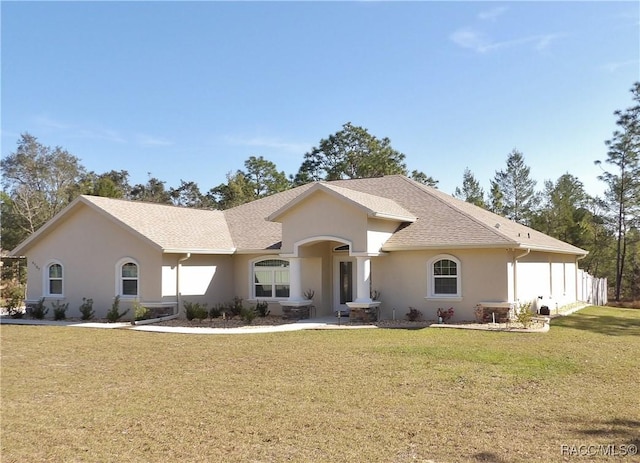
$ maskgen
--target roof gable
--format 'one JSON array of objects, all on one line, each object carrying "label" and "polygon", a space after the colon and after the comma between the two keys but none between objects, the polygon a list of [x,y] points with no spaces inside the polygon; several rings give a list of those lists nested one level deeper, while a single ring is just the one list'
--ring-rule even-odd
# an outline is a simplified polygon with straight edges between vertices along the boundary
[{"label": "roof gable", "polygon": [[147,242],[152,246],[163,252],[222,253],[231,253],[235,251],[233,241],[222,212],[184,208],[166,205],[83,195],[79,197],[15,249],[14,253],[21,253],[54,229],[74,211],[80,207],[87,207]]},{"label": "roof gable", "polygon": [[391,199],[357,191],[325,183],[316,183],[305,191],[269,215],[266,220],[273,221],[278,221],[287,212],[296,206],[302,203],[311,196],[323,192],[328,194],[333,197],[346,202],[365,212],[368,217],[401,222],[413,222],[417,219],[415,216]]}]

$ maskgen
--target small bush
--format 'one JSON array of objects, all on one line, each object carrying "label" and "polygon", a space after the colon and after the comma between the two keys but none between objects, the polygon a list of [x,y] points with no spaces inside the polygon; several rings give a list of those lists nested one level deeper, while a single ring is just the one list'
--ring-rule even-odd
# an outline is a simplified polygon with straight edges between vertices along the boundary
[{"label": "small bush", "polygon": [[232,302],[227,305],[227,312],[230,317],[238,316],[242,316],[241,315],[244,309],[243,300],[242,298],[238,297],[234,297]]},{"label": "small bush", "polygon": [[32,317],[40,320],[44,319],[49,310],[48,308],[45,308],[44,303],[45,299],[43,296],[35,305],[31,306],[29,312]]},{"label": "small bush", "polygon": [[304,292],[303,296],[308,300],[312,300],[315,294],[315,291],[312,289],[308,289]]},{"label": "small bush", "polygon": [[93,299],[89,298],[90,299],[87,299],[83,297],[83,302],[80,306],[79,309],[81,313],[81,319],[84,320],[89,320],[93,318],[95,314],[95,313],[92,308],[93,304]]},{"label": "small bush", "polygon": [[224,306],[220,304],[216,304],[210,308],[209,311],[209,316],[211,319],[218,318],[220,317],[223,311]]},{"label": "small bush", "polygon": [[531,326],[533,319],[533,314],[530,309],[531,307],[531,302],[522,304],[524,303],[519,304],[518,310],[516,311],[515,316],[516,321],[522,324],[523,328],[527,329]]},{"label": "small bush", "polygon": [[59,301],[54,301],[53,303],[52,301],[52,305],[54,316],[54,320],[65,320],[66,318],[66,310],[68,309],[69,303],[65,303],[63,304]]},{"label": "small bush", "polygon": [[195,302],[184,301],[185,314],[186,318],[190,321],[194,319],[202,320],[208,317],[208,313],[206,306],[208,304],[203,304]]},{"label": "small bush", "polygon": [[268,307],[268,302],[264,301],[258,301],[256,305],[255,312],[256,310],[257,315],[263,318],[268,316],[270,312],[269,308]]},{"label": "small bush", "polygon": [[437,316],[442,319],[442,322],[445,323],[454,316],[454,309],[452,308],[446,309],[438,308],[437,311]]},{"label": "small bush", "polygon": [[21,306],[22,304],[24,292],[24,287],[15,280],[9,280],[3,289],[2,297],[4,301],[4,305],[10,317],[15,319],[23,317],[24,312]]},{"label": "small bush", "polygon": [[417,321],[421,319],[422,317],[422,312],[419,310],[415,308],[411,307],[409,307],[409,311],[406,315],[406,318],[410,321]]},{"label": "small bush", "polygon": [[116,296],[112,305],[111,309],[108,311],[106,316],[109,323],[116,322],[122,317],[128,313],[129,309],[127,309],[123,312],[119,312],[120,296]]},{"label": "small bush", "polygon": [[135,320],[138,321],[143,320],[148,318],[150,311],[149,309],[138,302],[136,302],[133,306],[134,313],[135,317]]},{"label": "small bush", "polygon": [[242,320],[243,321],[249,324],[251,324],[254,319],[255,319],[257,315],[256,310],[252,307],[243,307],[241,310],[240,316]]}]

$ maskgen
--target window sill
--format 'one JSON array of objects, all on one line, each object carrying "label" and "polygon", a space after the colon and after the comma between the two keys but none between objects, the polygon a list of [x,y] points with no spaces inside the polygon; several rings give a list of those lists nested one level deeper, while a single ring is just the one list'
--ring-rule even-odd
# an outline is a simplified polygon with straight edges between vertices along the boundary
[{"label": "window sill", "polygon": [[432,301],[455,302],[459,302],[463,301],[463,297],[461,296],[456,295],[450,296],[437,295],[435,296],[425,296],[424,299],[427,300]]}]

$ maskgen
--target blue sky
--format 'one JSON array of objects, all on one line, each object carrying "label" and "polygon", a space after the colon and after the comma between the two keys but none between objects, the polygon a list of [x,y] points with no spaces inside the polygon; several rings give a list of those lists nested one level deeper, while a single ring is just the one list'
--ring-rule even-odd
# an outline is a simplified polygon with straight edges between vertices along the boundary
[{"label": "blue sky", "polygon": [[601,170],[592,161],[606,158],[605,142],[616,128],[613,111],[631,105],[629,89],[640,77],[640,2],[50,2],[2,2],[1,150],[3,157],[14,151],[21,132],[29,132],[46,145],[59,145],[79,157],[86,169],[101,173],[112,169],[129,171],[131,183],[145,183],[149,173],[176,188],[182,179],[197,182],[203,192],[225,181],[225,173],[241,169],[248,156],[265,156],[288,174],[296,174],[305,153],[347,122],[362,126],[378,137],[389,137],[394,148],[404,153],[409,170],[418,169],[439,180],[439,189],[451,194],[468,166],[486,190],[496,171],[505,168],[508,154],[515,148],[522,152],[539,187],[567,172],[579,177],[590,194],[602,194],[604,187],[596,178]]}]

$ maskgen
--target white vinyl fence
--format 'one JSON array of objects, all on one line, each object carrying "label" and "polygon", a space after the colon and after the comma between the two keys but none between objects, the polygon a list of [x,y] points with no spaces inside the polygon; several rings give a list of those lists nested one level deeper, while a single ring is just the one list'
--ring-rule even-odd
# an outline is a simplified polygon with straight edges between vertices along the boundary
[{"label": "white vinyl fence", "polygon": [[607,294],[607,278],[596,278],[582,270],[578,270],[577,289],[577,299],[581,301],[594,305],[606,305],[608,301]]}]

